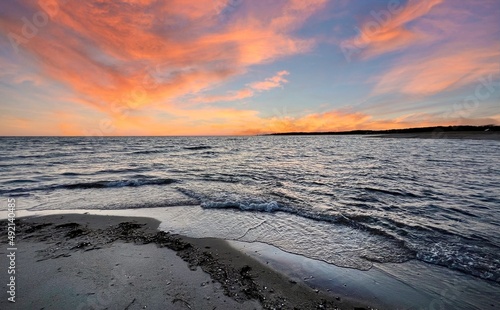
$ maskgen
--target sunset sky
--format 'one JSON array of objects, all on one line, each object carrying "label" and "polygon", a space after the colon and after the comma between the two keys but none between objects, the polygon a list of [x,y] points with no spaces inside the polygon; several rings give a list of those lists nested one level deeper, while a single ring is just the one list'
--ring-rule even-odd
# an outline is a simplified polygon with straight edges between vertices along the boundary
[{"label": "sunset sky", "polygon": [[148,0],[98,1],[38,0],[7,1],[0,2],[0,135],[232,135],[298,131],[335,131],[359,129],[381,129],[463,124],[500,124],[500,0],[347,1],[341,0],[253,0],[162,1]]}]

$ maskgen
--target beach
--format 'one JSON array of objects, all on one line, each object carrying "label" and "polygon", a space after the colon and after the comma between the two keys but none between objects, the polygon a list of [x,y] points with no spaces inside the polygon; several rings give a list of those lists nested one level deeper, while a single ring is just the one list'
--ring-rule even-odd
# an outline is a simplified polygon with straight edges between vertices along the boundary
[{"label": "beach", "polygon": [[499,143],[489,139],[392,139],[362,136],[256,136],[252,137],[150,137],[70,138],[56,137],[2,138],[0,194],[3,198],[0,261],[5,271],[0,273],[1,283],[10,284],[7,228],[10,205],[15,205],[16,225],[16,303],[9,303],[6,289],[0,309],[46,308],[115,309],[155,309],[167,306],[173,309],[356,309],[493,309],[499,305],[500,273],[498,255],[498,199]]},{"label": "beach", "polygon": [[[195,239],[167,233],[157,230],[159,222],[150,218],[87,215],[83,214],[68,214],[21,218],[16,225],[18,237],[16,303],[10,303],[4,297],[0,302],[3,309],[83,309],[292,309],[367,309],[362,304],[344,301],[332,293],[322,292],[288,278],[228,245],[224,240],[212,238]],[[8,254],[2,249],[2,257]],[[2,273],[2,281],[7,281]],[[2,239],[6,234],[2,230]]]},{"label": "beach", "polygon": [[114,1],[20,0],[2,2],[0,13],[0,275],[0,310],[100,309],[105,310],[171,309],[230,310],[276,309],[305,310],[331,309],[364,310],[491,310],[500,308],[500,47],[499,36],[500,0],[454,1],[449,0],[361,1],[296,0],[270,1],[217,0],[205,1]]},{"label": "beach", "polygon": [[[0,302],[3,309],[165,309],[261,309],[493,309],[499,304],[495,292],[499,287],[491,283],[484,283],[465,275],[416,261],[410,261],[403,264],[376,264],[368,271],[340,267],[282,251],[270,245],[226,240],[218,238],[194,238],[165,232],[165,226],[153,218],[134,216],[89,214],[89,212],[75,211],[74,213],[24,216],[17,220],[16,283],[15,303],[7,301],[8,294]],[[2,260],[10,253],[3,248],[0,252]],[[481,299],[474,299],[479,290],[486,295]],[[2,273],[0,280],[8,282],[7,275]],[[7,235],[2,227],[2,237]]]}]

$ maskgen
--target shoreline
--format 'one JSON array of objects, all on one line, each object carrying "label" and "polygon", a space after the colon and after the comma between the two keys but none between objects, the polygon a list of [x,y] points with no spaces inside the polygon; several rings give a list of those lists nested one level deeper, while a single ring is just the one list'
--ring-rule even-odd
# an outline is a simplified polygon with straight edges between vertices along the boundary
[{"label": "shoreline", "polygon": [[[66,214],[59,210],[33,212],[18,210],[18,230],[20,281],[26,283],[18,287],[19,299],[25,301],[27,291],[29,302],[44,301],[48,306],[44,309],[61,308],[75,308],[75,302],[92,303],[111,300],[119,305],[118,309],[142,309],[139,304],[146,305],[150,308],[191,309],[295,309],[406,309],[435,307],[445,309],[493,309],[500,302],[494,293],[499,288],[498,284],[439,266],[413,260],[403,263],[376,263],[368,270],[346,268],[285,251],[270,244],[259,242],[244,242],[220,237],[210,238],[174,227],[179,215],[170,208],[148,209],[148,217],[144,217],[144,210],[66,210]],[[8,303],[6,294],[0,301],[0,308],[19,309],[14,304]],[[134,296],[135,302],[128,308],[119,296]],[[115,284],[117,274],[122,277],[140,275],[132,280],[118,281],[112,291],[110,286]],[[42,289],[51,278],[51,286],[58,293],[54,295]],[[0,261],[5,263],[6,246],[0,249]],[[0,226],[3,238],[6,243],[6,227]],[[0,281],[7,281],[7,272],[0,274]],[[79,269],[70,266],[78,265],[83,260],[86,264]],[[124,286],[125,290],[112,293],[116,288]],[[60,295],[69,288],[75,292]],[[35,302],[24,307],[37,308]],[[106,295],[100,292],[111,294],[115,300]],[[90,272],[98,267],[100,272]],[[57,307],[51,303],[57,299]]]},{"label": "shoreline", "polygon": [[457,139],[462,140],[466,139],[473,140],[485,140],[500,141],[500,132],[496,131],[486,132],[477,131],[465,132],[459,131],[455,132],[451,131],[438,131],[434,132],[410,133],[394,133],[380,134],[367,136],[367,138],[397,138],[420,139]]},{"label": "shoreline", "polygon": [[[121,305],[126,309],[152,308],[169,305],[174,309],[198,308],[237,309],[333,309],[370,309],[361,302],[342,300],[331,293],[314,290],[305,284],[292,280],[233,247],[226,240],[211,238],[192,238],[168,233],[158,230],[160,222],[152,218],[77,214],[59,214],[36,217],[23,217],[16,220],[18,252],[17,263],[18,267],[16,303],[7,303],[7,295],[0,301],[0,305],[14,309],[27,307],[64,308],[76,308],[82,305],[84,310],[90,304],[101,303]],[[2,241],[6,243],[6,229],[2,227]],[[200,298],[198,291],[211,291]],[[4,247],[0,252],[3,258],[7,253]],[[2,281],[6,280],[6,273],[1,273]],[[103,292],[108,292],[107,296],[100,296]],[[50,286],[41,284],[50,282]]]}]

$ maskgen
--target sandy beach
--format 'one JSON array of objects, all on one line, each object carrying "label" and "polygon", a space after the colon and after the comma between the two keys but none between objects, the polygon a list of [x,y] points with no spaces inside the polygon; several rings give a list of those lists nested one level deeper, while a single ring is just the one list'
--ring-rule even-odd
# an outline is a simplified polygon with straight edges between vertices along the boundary
[{"label": "sandy beach", "polygon": [[[1,309],[251,309],[369,309],[356,302],[342,300],[333,294],[316,290],[290,279],[245,254],[230,247],[226,241],[212,238],[194,239],[158,231],[159,222],[149,218],[130,218],[124,217],[69,214],[22,218],[17,221],[18,250],[16,256],[16,303],[7,302],[7,296],[0,301]],[[3,260],[7,253],[5,247],[0,254]],[[2,281],[7,283],[6,273],[2,273]]]}]

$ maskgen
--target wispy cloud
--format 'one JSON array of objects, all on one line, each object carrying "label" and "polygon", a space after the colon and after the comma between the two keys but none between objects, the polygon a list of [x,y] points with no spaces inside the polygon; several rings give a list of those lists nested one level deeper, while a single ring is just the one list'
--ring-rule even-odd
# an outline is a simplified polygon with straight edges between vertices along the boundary
[{"label": "wispy cloud", "polygon": [[371,58],[386,53],[405,48],[425,38],[427,34],[407,26],[413,22],[429,13],[436,5],[440,4],[443,0],[409,0],[404,7],[400,2],[388,2],[387,7],[380,10],[372,10],[363,23],[357,28],[359,33],[356,36],[343,41],[341,45],[351,53],[355,55],[359,54],[363,58]]},{"label": "wispy cloud", "polygon": [[267,78],[263,81],[255,82],[248,84],[245,88],[235,91],[230,91],[223,95],[201,95],[191,100],[191,102],[196,103],[203,103],[224,102],[240,100],[252,97],[259,92],[271,90],[271,89],[284,86],[282,85],[289,82],[283,76],[290,74],[288,71],[283,70],[283,71],[278,72],[273,77]]},{"label": "wispy cloud", "polygon": [[[211,1],[142,1],[110,2],[94,1],[78,2],[54,0],[51,7],[57,7],[47,24],[37,30],[37,34],[20,42],[18,47],[31,53],[42,70],[43,75],[69,86],[92,106],[107,112],[113,104],[138,107],[159,101],[172,99],[188,94],[195,94],[231,77],[244,72],[250,66],[264,63],[283,57],[306,52],[312,48],[314,40],[295,37],[291,32],[322,7],[324,1],[299,1],[267,3],[265,15],[260,12],[260,4],[245,0],[231,12],[218,12]],[[28,1],[19,1],[5,5],[12,15],[2,15],[0,22],[0,32],[22,36],[23,22],[22,17],[31,16],[44,9]],[[221,13],[235,15],[221,22]]]},{"label": "wispy cloud", "polygon": [[500,15],[500,8],[497,1],[483,1],[480,6],[464,1],[450,1],[435,7],[432,12],[427,9],[437,4],[425,1],[426,5],[419,10],[415,10],[419,15],[423,12],[428,12],[427,17],[414,24],[414,28],[428,38],[433,38],[432,45],[425,45],[430,42],[417,42],[426,48],[415,46],[415,50],[410,50],[390,63],[382,74],[370,79],[376,84],[372,93],[376,95],[385,93],[427,96],[458,89],[467,85],[480,83],[479,79],[486,79],[491,75],[500,75],[500,45],[499,41],[493,38],[498,35],[498,19]]},{"label": "wispy cloud", "polygon": [[264,81],[252,83],[248,86],[251,88],[255,90],[260,91],[269,90],[273,88],[281,87],[284,84],[289,82],[283,77],[290,74],[288,71],[279,71],[275,76],[265,79]]},{"label": "wispy cloud", "polygon": [[223,95],[214,95],[200,96],[193,99],[192,102],[197,103],[204,103],[223,102],[227,102],[240,100],[251,97],[254,95],[254,91],[248,88],[246,88],[236,91],[231,91]]},{"label": "wispy cloud", "polygon": [[193,99],[192,102],[197,103],[204,103],[223,102],[234,101],[243,99],[251,97],[257,92],[267,91],[276,88],[281,87],[289,81],[284,78],[284,76],[289,75],[288,71],[282,70],[284,71],[277,72],[273,77],[267,78],[263,81],[254,82],[246,85],[248,86],[238,91],[231,91],[223,95],[213,95],[199,96]]},{"label": "wispy cloud", "polygon": [[495,48],[490,49],[478,47],[477,49],[454,51],[452,45],[449,49],[445,49],[426,56],[420,56],[410,59],[409,58],[402,60],[396,64],[389,70],[379,77],[375,78],[376,82],[374,89],[374,94],[393,93],[401,93],[411,95],[430,95],[445,91],[452,90],[471,83],[480,83],[480,78],[487,79],[491,75],[500,73],[499,66],[494,64],[498,61],[500,54],[500,44],[497,44]]},{"label": "wispy cloud", "polygon": [[[137,135],[144,134],[212,134],[263,133],[287,131],[325,131],[390,128],[486,122],[497,123],[499,118],[494,104],[498,97],[499,84],[469,117],[454,118],[435,113],[437,105],[456,102],[457,98],[490,77],[500,78],[500,46],[498,42],[500,11],[497,0],[452,0],[364,1],[360,2],[316,0],[241,1],[147,0],[107,1],[20,0],[3,2],[0,14],[0,60],[1,134],[86,134],[95,130],[97,134]],[[352,47],[357,63],[347,63],[326,44],[318,44],[319,40]],[[268,117],[277,104],[293,106],[294,116]],[[266,72],[258,80],[249,80],[246,73]],[[354,102],[365,102],[348,111],[339,108]],[[268,91],[274,94],[272,102],[262,102],[270,97],[258,96]],[[241,101],[250,99],[256,105],[240,105]],[[326,112],[319,106],[326,103],[331,109]],[[277,65],[288,70],[277,71]],[[352,28],[360,30],[353,36]]]}]

